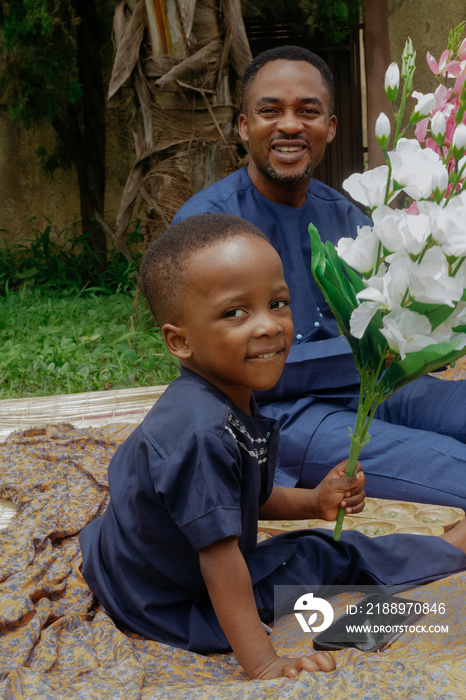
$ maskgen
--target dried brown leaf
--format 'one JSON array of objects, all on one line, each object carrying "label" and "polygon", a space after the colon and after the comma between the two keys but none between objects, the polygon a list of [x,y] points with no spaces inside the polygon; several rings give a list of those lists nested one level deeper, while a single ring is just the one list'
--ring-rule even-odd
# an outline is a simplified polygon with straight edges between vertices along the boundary
[{"label": "dried brown leaf", "polygon": [[[142,42],[147,21],[147,15],[144,0],[140,0],[125,27],[124,31],[118,44],[108,91],[108,100],[111,100],[114,95],[121,89],[124,84],[130,77],[139,60],[140,48]],[[117,9],[119,12],[119,22],[121,22],[120,5]]]}]

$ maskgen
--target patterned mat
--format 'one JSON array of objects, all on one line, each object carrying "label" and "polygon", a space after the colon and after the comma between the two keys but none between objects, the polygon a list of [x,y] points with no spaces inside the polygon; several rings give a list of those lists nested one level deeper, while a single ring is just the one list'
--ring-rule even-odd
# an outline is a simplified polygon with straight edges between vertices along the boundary
[{"label": "patterned mat", "polygon": [[[7,700],[142,700],[218,700],[291,698],[392,700],[396,698],[428,700],[465,698],[466,680],[466,637],[464,633],[464,597],[466,573],[411,591],[409,596],[422,600],[448,603],[442,623],[451,626],[448,634],[424,635],[409,632],[382,654],[369,654],[353,650],[336,651],[337,670],[329,674],[301,674],[297,680],[247,681],[233,654],[202,656],[179,650],[120,631],[97,603],[80,574],[81,558],[77,535],[81,528],[105,509],[107,501],[107,467],[112,454],[132,428],[128,426],[80,429],[64,424],[16,433],[0,446],[0,471],[3,493],[14,499],[18,510],[6,529],[0,530],[0,698]],[[311,652],[311,636],[303,633],[291,615],[276,623],[272,638],[277,651],[290,655],[302,655]],[[335,604],[337,615],[348,601],[343,597]]]}]

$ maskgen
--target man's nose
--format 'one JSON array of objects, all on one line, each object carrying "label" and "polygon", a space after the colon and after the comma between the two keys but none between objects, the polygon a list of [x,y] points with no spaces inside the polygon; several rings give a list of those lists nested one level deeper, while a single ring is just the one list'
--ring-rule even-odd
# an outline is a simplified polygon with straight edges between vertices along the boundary
[{"label": "man's nose", "polygon": [[284,110],[279,119],[277,125],[279,129],[288,134],[294,134],[298,132],[302,129],[302,123],[301,119],[297,113],[293,110]]}]

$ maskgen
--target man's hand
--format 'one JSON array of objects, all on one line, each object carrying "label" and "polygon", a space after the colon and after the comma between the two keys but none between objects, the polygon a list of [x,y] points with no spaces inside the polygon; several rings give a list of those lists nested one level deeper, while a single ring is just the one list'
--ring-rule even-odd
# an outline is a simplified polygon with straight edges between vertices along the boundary
[{"label": "man's hand", "polygon": [[318,652],[309,657],[292,658],[284,657],[277,657],[272,664],[262,671],[256,678],[260,680],[266,680],[281,677],[286,677],[295,680],[302,670],[310,672],[322,671],[327,672],[335,670],[336,666],[333,656],[328,652]]},{"label": "man's hand", "polygon": [[364,491],[366,480],[359,461],[354,474],[352,477],[345,477],[346,466],[348,460],[345,460],[332,469],[314,490],[315,494],[315,502],[319,514],[314,517],[330,521],[336,520],[339,506],[344,507],[346,514],[361,512],[364,508],[365,491]]}]

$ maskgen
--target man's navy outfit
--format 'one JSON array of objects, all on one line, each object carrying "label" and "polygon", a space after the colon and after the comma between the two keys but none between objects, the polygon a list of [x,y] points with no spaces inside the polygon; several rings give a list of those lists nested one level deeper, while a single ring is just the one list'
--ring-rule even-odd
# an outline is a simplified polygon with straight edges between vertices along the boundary
[{"label": "man's navy outfit", "polygon": [[[299,208],[278,204],[262,196],[252,183],[245,167],[191,197],[174,217],[173,224],[192,215],[208,212],[220,212],[234,214],[247,220],[263,231],[281,256],[286,281],[290,289],[295,333],[292,348],[280,381],[272,390],[256,394],[262,413],[281,420],[281,438],[276,481],[280,485],[314,487],[333,466],[347,457],[349,452],[349,432],[354,426],[359,394],[359,378],[350,348],[344,337],[339,337],[335,320],[313,278],[311,270],[311,252],[308,227],[311,222],[315,225],[322,239],[336,244],[341,237],[356,237],[357,227],[372,223],[343,196],[319,181],[311,180],[304,206]],[[361,456],[367,480],[367,495],[466,507],[466,381],[448,382],[429,376],[409,384],[380,406],[370,429],[371,439]]]},{"label": "man's navy outfit", "polygon": [[380,584],[383,589],[395,586],[410,587],[466,569],[465,553],[440,538],[411,535],[394,535],[372,539],[357,532],[343,533],[340,543],[333,542],[331,530],[301,531],[273,537],[257,545],[258,510],[271,494],[278,439],[278,422],[260,415],[253,401],[249,416],[231,403],[225,394],[194,373],[182,368],[181,377],[172,383],[147,416],[115,454],[109,468],[110,502],[104,515],[87,525],[80,534],[84,578],[107,611],[122,625],[149,638],[200,653],[228,651],[229,645],[212,609],[200,569],[198,551],[229,536],[236,536],[249,569],[259,613],[265,622],[273,619],[274,585],[300,586],[341,584],[358,585]]}]

